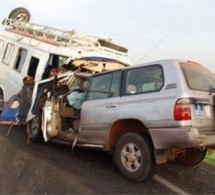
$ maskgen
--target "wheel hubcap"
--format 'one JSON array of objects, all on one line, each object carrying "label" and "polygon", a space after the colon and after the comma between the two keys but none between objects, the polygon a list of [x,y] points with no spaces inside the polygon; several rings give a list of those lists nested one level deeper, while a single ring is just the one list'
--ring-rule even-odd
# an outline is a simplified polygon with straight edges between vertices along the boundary
[{"label": "wheel hubcap", "polygon": [[28,18],[28,17],[25,13],[22,13],[18,14],[15,18],[15,20],[21,21],[22,22],[26,22]]},{"label": "wheel hubcap", "polygon": [[130,144],[126,144],[123,148],[121,154],[121,160],[124,167],[128,170],[133,172],[139,169],[141,165],[142,161],[142,157],[141,152],[139,148],[139,147],[132,143],[128,143]]}]

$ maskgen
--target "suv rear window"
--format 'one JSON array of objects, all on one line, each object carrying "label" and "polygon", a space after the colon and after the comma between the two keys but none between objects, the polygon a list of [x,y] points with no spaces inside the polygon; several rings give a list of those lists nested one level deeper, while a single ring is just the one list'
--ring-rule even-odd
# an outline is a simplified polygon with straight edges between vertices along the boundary
[{"label": "suv rear window", "polygon": [[214,88],[215,88],[215,74],[212,73],[212,72],[200,65],[191,64],[189,63],[181,63],[181,65],[186,81],[189,88],[193,90],[208,91],[209,91]]}]

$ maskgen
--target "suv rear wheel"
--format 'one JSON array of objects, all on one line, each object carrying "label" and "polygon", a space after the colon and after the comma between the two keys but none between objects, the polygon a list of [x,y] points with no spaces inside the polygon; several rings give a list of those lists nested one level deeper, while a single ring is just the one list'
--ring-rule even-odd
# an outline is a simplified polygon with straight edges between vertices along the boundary
[{"label": "suv rear wheel", "polygon": [[202,162],[204,159],[207,153],[207,149],[201,150],[202,149],[192,148],[188,148],[190,149],[186,149],[186,151],[184,153],[180,154],[176,157],[176,162],[181,165],[188,167],[191,167],[196,165]]},{"label": "suv rear wheel", "polygon": [[127,133],[121,137],[117,143],[114,155],[114,160],[116,164],[122,175],[131,180],[137,182],[139,182],[143,180],[153,176],[155,172],[155,163],[152,156],[152,148],[150,142],[144,137],[139,134],[135,133]]}]

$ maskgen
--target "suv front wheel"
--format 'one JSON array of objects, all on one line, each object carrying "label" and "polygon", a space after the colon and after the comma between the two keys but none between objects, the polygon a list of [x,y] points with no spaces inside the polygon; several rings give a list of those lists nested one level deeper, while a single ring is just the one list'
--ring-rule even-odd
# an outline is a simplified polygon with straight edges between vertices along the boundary
[{"label": "suv front wheel", "polygon": [[139,182],[143,180],[153,176],[155,172],[155,163],[152,156],[152,148],[150,142],[144,137],[137,133],[125,133],[119,140],[116,145],[114,156],[114,161],[116,164],[122,175],[131,180],[135,182]]}]

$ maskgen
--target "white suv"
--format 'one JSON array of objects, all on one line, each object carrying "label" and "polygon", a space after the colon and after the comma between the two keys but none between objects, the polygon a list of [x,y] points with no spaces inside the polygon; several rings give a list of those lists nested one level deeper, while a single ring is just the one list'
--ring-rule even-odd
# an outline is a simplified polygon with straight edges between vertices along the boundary
[{"label": "white suv", "polygon": [[[215,138],[214,101],[215,77],[213,73],[201,65],[190,61],[174,60],[163,60],[154,62],[132,66],[127,68],[104,72],[92,75],[88,80],[89,84],[86,94],[85,100],[81,107],[80,116],[67,116],[72,122],[63,127],[56,124],[56,118],[62,122],[65,116],[59,113],[47,118],[46,124],[51,124],[51,117],[55,121],[50,128],[43,126],[42,129],[47,141],[47,135],[71,143],[75,143],[79,146],[100,148],[114,155],[114,161],[122,174],[126,177],[137,182],[152,176],[155,172],[155,164],[164,163],[171,159],[185,166],[193,166],[201,162],[204,158],[208,148],[215,146]],[[75,121],[80,123],[78,129],[76,122],[76,128],[71,123]],[[77,129],[79,131],[68,132],[68,129]],[[62,101],[63,97],[59,96],[57,101]]]}]

